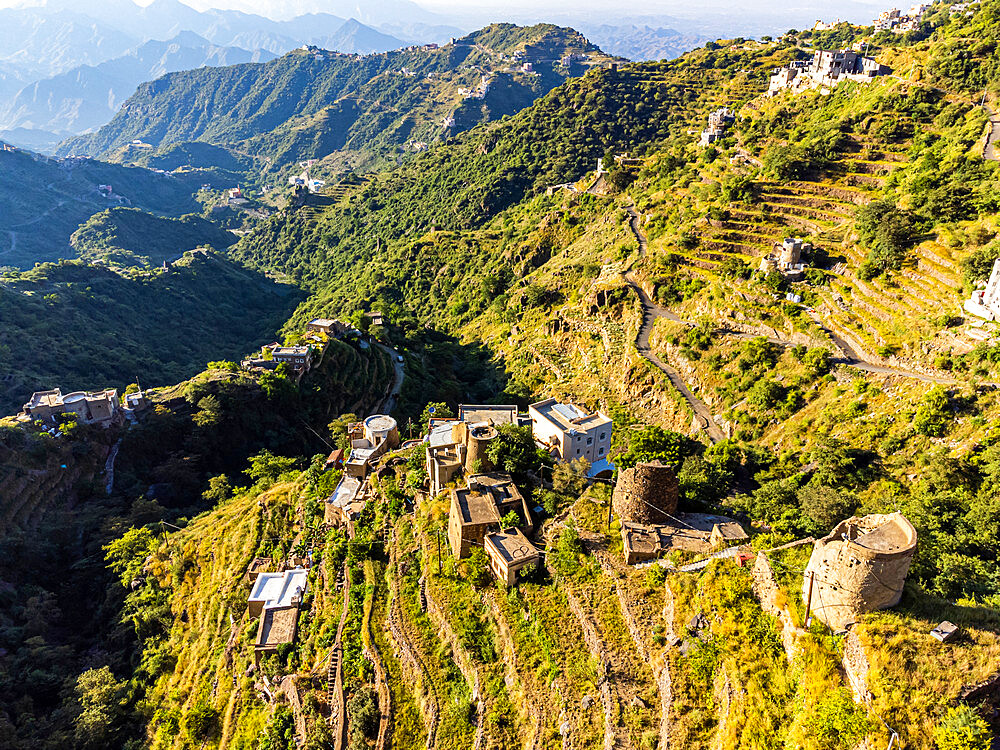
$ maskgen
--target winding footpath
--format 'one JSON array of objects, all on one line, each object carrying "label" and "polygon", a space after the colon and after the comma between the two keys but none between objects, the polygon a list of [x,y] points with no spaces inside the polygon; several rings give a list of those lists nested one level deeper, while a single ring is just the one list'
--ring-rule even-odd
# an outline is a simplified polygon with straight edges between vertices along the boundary
[{"label": "winding footpath", "polygon": [[[656,319],[661,318],[693,327],[696,323],[684,319],[667,309],[655,304],[644,291],[631,270],[623,274],[626,282],[639,296],[643,309],[643,322],[635,343],[640,354],[668,376],[672,384],[690,405],[702,427],[713,441],[717,442],[725,437],[714,421],[707,405],[692,393],[676,370],[665,363],[650,350],[649,341]],[[810,319],[828,336],[841,355],[832,361],[877,375],[898,376],[930,383],[947,385],[959,382],[956,378],[883,365],[871,358],[857,341],[831,329],[816,312],[809,312]],[[639,227],[639,214],[631,204],[626,209],[630,217],[629,225],[639,244],[641,258],[646,254],[647,242]],[[758,335],[717,327],[716,334],[748,339],[758,338]],[[783,346],[793,346],[795,342],[775,331],[773,336],[765,336],[770,342]],[[1000,115],[992,114],[995,119],[994,139],[1000,138]]]},{"label": "winding footpath", "polygon": [[[724,440],[726,436],[715,421],[709,408],[706,403],[694,395],[677,370],[671,367],[651,351],[650,337],[657,318],[663,318],[676,322],[686,323],[681,318],[667,309],[653,303],[641,286],[631,270],[623,274],[626,283],[638,294],[643,310],[643,320],[635,341],[635,345],[639,354],[665,374],[693,411],[700,426],[714,443]],[[629,225],[639,244],[639,254],[640,258],[646,255],[648,243],[639,226],[639,215],[633,205],[625,208],[630,217]]]},{"label": "winding footpath", "polygon": [[996,149],[997,143],[1000,139],[1000,113],[993,109],[989,102],[984,101],[982,106],[989,118],[990,130],[985,143],[984,148],[983,157],[988,160],[996,161],[1000,160]]}]

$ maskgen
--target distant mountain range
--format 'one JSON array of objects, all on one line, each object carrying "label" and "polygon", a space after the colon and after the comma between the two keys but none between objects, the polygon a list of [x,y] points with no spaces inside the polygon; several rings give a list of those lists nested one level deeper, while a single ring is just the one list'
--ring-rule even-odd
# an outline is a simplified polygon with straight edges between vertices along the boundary
[{"label": "distant mountain range", "polygon": [[[362,21],[328,13],[312,13],[281,22],[242,12],[213,10],[199,12],[176,0],[157,0],[143,8],[128,0],[106,0],[91,4],[83,14],[74,9],[72,0],[52,0],[42,7],[0,9],[0,138],[31,149],[47,149],[63,138],[106,124],[138,84],[172,71],[270,60],[306,43],[343,52],[364,54],[399,48],[413,41],[445,40],[462,32],[451,27],[425,25],[414,18],[433,19],[429,14],[409,12],[391,16],[360,12]],[[400,36],[380,31],[362,22],[366,18],[391,18]]]},{"label": "distant mountain range", "polygon": [[191,166],[227,168],[227,152],[255,158],[260,168],[271,171],[304,159],[319,159],[347,151],[362,160],[398,156],[400,147],[413,151],[426,149],[430,143],[485,122],[518,112],[567,79],[614,61],[575,30],[542,23],[531,28],[496,23],[441,47],[434,45],[360,57],[333,53],[318,48],[298,49],[272,62],[176,72],[142,85],[108,124],[93,133],[66,140],[56,152],[63,155],[84,155],[152,165],[151,158],[166,149],[194,141],[215,145],[214,151],[181,149],[199,162]]},{"label": "distant mountain range", "polygon": [[[264,50],[249,51],[233,47],[219,47],[191,32],[183,32],[169,41],[149,41],[118,57],[93,66],[84,65],[54,76],[29,84],[8,99],[0,101],[0,135],[15,143],[36,148],[46,145],[53,146],[65,137],[99,127],[109,121],[141,82],[158,78],[168,72],[210,66],[222,66],[248,62],[265,62],[277,57],[274,53]],[[32,143],[24,143],[32,130]]]}]

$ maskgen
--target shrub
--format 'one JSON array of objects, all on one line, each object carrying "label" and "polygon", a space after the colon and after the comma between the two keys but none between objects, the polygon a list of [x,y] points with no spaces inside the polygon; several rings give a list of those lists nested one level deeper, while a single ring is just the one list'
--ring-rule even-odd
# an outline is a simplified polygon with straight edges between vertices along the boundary
[{"label": "shrub", "polygon": [[947,434],[951,421],[950,402],[947,390],[941,385],[936,385],[927,392],[916,412],[914,419],[914,428],[920,433],[929,437],[941,437]]},{"label": "shrub", "polygon": [[986,722],[970,706],[964,705],[950,708],[936,728],[934,734],[939,750],[989,750],[992,742],[992,735]]}]

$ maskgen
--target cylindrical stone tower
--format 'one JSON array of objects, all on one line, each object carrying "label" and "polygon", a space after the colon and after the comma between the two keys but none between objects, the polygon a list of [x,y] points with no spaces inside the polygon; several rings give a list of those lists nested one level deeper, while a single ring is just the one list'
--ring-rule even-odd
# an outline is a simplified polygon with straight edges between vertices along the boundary
[{"label": "cylindrical stone tower", "polygon": [[477,425],[469,428],[466,457],[465,462],[466,471],[476,471],[481,474],[494,470],[494,466],[487,456],[487,447],[498,435],[497,430],[490,425]]},{"label": "cylindrical stone tower", "polygon": [[675,473],[670,466],[659,461],[641,463],[631,469],[620,471],[613,495],[613,509],[622,521],[650,525],[671,523],[671,516],[677,512],[679,487]]}]

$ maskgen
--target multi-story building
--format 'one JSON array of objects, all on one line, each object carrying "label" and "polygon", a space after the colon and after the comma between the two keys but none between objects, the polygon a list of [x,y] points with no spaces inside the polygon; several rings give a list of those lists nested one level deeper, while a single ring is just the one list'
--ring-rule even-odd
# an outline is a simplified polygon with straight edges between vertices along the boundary
[{"label": "multi-story building", "polygon": [[559,403],[554,397],[529,405],[529,412],[535,441],[547,447],[557,459],[568,461],[585,458],[592,466],[606,460],[611,447],[612,419],[601,413],[589,413],[572,404]]}]

